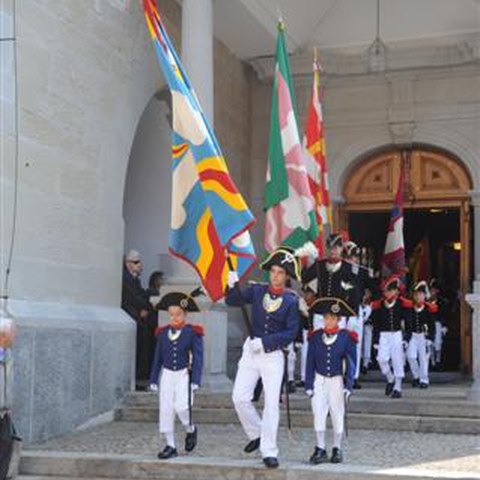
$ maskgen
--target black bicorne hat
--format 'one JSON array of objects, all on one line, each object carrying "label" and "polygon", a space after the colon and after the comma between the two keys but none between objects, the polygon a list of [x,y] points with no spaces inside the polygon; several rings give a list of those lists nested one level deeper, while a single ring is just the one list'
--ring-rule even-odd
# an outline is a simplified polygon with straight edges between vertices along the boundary
[{"label": "black bicorne hat", "polygon": [[428,297],[430,292],[429,291],[428,285],[426,281],[420,281],[416,283],[413,288],[413,292],[422,292]]},{"label": "black bicorne hat", "polygon": [[342,299],[334,297],[325,297],[317,299],[310,307],[309,310],[310,313],[324,315],[328,313],[339,317],[343,317],[356,316],[355,311],[351,308],[349,304]]},{"label": "black bicorne hat", "polygon": [[350,257],[360,257],[361,255],[361,250],[359,246],[354,242],[353,241],[349,241],[344,244],[344,252],[345,256]]},{"label": "black bicorne hat", "polygon": [[299,260],[294,254],[294,250],[289,247],[285,247],[281,246],[269,255],[267,259],[260,265],[263,270],[269,270],[273,266],[278,266],[284,269],[290,277],[300,282],[301,276],[301,268]]},{"label": "black bicorne hat", "polygon": [[333,233],[328,236],[326,243],[327,248],[330,249],[334,247],[343,247],[344,239],[342,233]]},{"label": "black bicorne hat", "polygon": [[170,306],[177,306],[181,307],[184,311],[193,312],[199,312],[200,310],[197,304],[193,298],[187,294],[180,292],[169,292],[162,297],[157,307],[160,311],[161,310],[167,311]]}]

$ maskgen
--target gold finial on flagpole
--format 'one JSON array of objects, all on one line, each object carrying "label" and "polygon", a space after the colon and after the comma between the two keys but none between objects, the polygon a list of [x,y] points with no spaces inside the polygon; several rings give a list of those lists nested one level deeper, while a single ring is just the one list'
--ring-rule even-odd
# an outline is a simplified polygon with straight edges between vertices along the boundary
[{"label": "gold finial on flagpole", "polygon": [[282,13],[279,5],[277,3],[277,8],[278,24],[278,28],[279,30],[283,30],[285,29],[285,25],[283,19]]}]

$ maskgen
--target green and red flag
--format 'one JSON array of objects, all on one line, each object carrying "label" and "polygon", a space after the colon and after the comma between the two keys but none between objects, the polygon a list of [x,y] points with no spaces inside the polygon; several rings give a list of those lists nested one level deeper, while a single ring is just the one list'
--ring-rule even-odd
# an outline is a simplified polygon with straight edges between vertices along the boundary
[{"label": "green and red flag", "polygon": [[287,246],[297,249],[309,242],[315,242],[318,236],[318,229],[315,210],[315,204],[309,186],[306,167],[299,135],[293,85],[290,73],[289,60],[284,35],[285,25],[280,21],[278,25],[278,33],[276,49],[276,63],[273,84],[268,162],[264,208],[266,213],[265,228],[265,247],[268,252],[272,252],[280,246]]}]

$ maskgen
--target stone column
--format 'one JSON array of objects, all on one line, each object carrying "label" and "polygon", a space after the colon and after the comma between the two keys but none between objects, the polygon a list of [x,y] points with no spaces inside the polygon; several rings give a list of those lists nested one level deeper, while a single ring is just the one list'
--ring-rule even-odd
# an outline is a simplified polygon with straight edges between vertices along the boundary
[{"label": "stone column", "polygon": [[[212,125],[214,108],[213,97],[213,13],[212,0],[182,0],[182,61],[205,114]],[[202,324],[205,328],[204,347],[204,364],[202,384],[202,390],[210,392],[230,391],[232,387],[231,383],[226,374],[227,370],[227,341],[228,321],[226,309],[222,302],[214,306],[204,297],[200,297],[197,301],[202,311],[198,313],[191,313],[187,316],[189,322]],[[172,277],[168,279],[170,285],[166,286],[163,292],[179,287],[182,292],[199,285],[199,278],[192,268],[177,259],[172,259]],[[168,320],[168,315],[164,312],[160,312],[159,323],[164,325]]]},{"label": "stone column", "polygon": [[473,236],[474,270],[474,276],[475,280],[480,280],[480,190],[473,190],[469,192],[471,200],[471,204],[473,208],[473,220],[474,226]]},{"label": "stone column", "polygon": [[472,320],[472,374],[473,382],[469,394],[469,398],[480,403],[480,281],[474,281],[474,292],[470,294],[466,295],[466,300],[473,309]]},{"label": "stone column", "polygon": [[182,62],[185,67],[203,110],[209,121],[213,124],[214,101],[213,94],[213,9],[212,0],[183,0],[182,5]]},{"label": "stone column", "polygon": [[[181,46],[181,53],[182,61],[205,114],[213,127],[214,100],[213,95],[213,11],[212,0],[183,0],[182,5]],[[177,285],[188,288],[198,282],[195,271],[184,262],[171,257],[168,261],[169,271],[167,280],[169,284]]]}]

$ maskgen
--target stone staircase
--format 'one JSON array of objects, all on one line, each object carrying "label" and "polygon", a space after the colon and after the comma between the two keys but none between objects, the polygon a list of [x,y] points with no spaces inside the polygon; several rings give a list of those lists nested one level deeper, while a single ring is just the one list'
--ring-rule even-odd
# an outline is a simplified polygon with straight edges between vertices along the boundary
[{"label": "stone staircase", "polygon": [[[309,402],[302,392],[291,395],[293,426],[292,438],[282,426],[279,433],[281,467],[275,471],[268,471],[262,466],[259,455],[249,456],[241,452],[246,439],[238,424],[229,394],[214,394],[200,393],[195,397],[194,418],[200,429],[199,445],[193,454],[186,455],[182,450],[183,435],[178,427],[177,434],[178,458],[165,462],[157,461],[156,454],[161,446],[157,434],[158,398],[154,393],[130,393],[115,412],[115,421],[35,445],[27,446],[21,458],[21,480],[105,479],[112,480],[140,479],[175,480],[260,479],[310,480],[317,479],[363,479],[376,480],[398,478],[440,478],[480,478],[480,405],[467,400],[468,384],[459,378],[453,379],[447,384],[438,381],[426,391],[405,387],[403,400],[393,400],[383,396],[383,385],[371,377],[352,399],[348,418],[349,434],[345,447],[346,462],[341,465],[328,464],[312,467],[307,462],[314,443]],[[282,425],[285,425],[285,408],[282,404]]]}]

